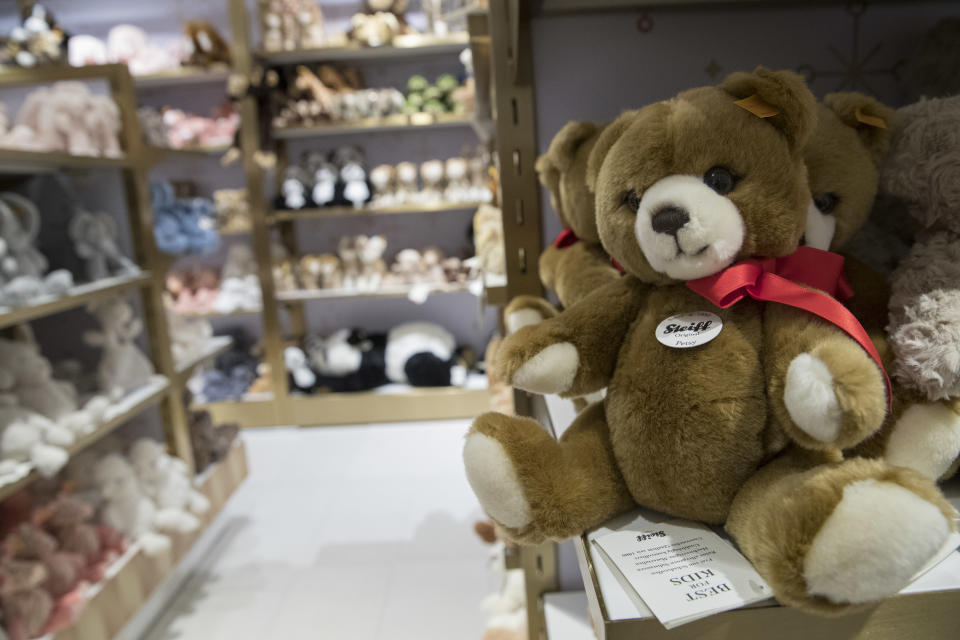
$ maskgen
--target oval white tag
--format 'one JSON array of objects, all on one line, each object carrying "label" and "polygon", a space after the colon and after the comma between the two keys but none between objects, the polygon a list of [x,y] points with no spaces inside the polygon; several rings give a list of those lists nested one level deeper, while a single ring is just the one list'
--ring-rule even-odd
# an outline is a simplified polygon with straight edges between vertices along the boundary
[{"label": "oval white tag", "polygon": [[669,347],[676,348],[688,348],[706,344],[715,338],[721,332],[723,324],[721,318],[712,312],[692,312],[668,317],[659,324],[656,329],[656,337],[659,342]]}]

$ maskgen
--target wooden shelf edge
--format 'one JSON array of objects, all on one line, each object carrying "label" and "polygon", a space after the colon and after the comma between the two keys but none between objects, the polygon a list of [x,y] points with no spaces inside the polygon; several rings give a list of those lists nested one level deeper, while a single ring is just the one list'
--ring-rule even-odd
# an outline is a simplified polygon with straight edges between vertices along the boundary
[{"label": "wooden shelf edge", "polygon": [[61,169],[95,169],[128,168],[132,166],[129,156],[119,157],[91,156],[75,155],[63,152],[28,151],[9,148],[0,148],[0,173],[10,175],[20,175],[38,173],[54,172]]},{"label": "wooden shelf edge", "polygon": [[228,66],[210,68],[185,66],[152,74],[138,75],[133,76],[135,86],[139,89],[148,89],[184,85],[211,84],[222,81],[226,82],[230,74],[230,70]]},{"label": "wooden shelf edge", "polygon": [[273,224],[299,219],[377,215],[389,215],[419,213],[451,212],[475,210],[485,203],[479,202],[444,202],[440,203],[408,204],[385,207],[377,207],[373,206],[360,208],[346,207],[331,207],[294,210],[274,210],[270,216],[268,223]]},{"label": "wooden shelf edge", "polygon": [[[389,298],[407,298],[412,290],[411,286],[402,288],[383,288],[378,290],[366,292],[360,292],[338,289],[309,289],[277,292],[276,297],[277,301],[287,303],[305,302],[316,300],[346,300]],[[471,293],[468,285],[453,285],[442,287],[432,288],[428,296],[466,293]]]},{"label": "wooden shelf edge", "polygon": [[37,304],[6,308],[0,314],[0,328],[6,327],[58,313],[81,306],[93,300],[112,295],[133,288],[147,287],[151,281],[151,274],[147,270],[137,275],[121,278],[112,278],[73,287],[67,295],[45,302]]},{"label": "wooden shelf edge", "polygon": [[182,379],[189,377],[197,366],[206,361],[219,355],[231,347],[233,341],[232,337],[228,336],[212,336],[204,346],[203,351],[187,362],[176,364],[176,374]]},{"label": "wooden shelf edge", "polygon": [[256,309],[240,309],[230,312],[226,312],[208,311],[179,313],[184,317],[197,318],[223,318],[248,315],[258,315],[262,313],[262,308]]},{"label": "wooden shelf edge", "polygon": [[[67,450],[70,458],[102,439],[143,411],[159,402],[166,396],[170,389],[170,381],[164,378],[162,382],[149,383],[127,395],[124,399],[129,401],[135,395],[143,395],[134,404],[100,425],[95,431],[78,439]],[[25,476],[17,481],[6,484],[0,487],[0,503],[7,498],[41,477],[37,471],[33,470]]]},{"label": "wooden shelf edge", "polygon": [[101,583],[71,626],[52,635],[52,640],[108,640],[117,636],[123,628],[147,602],[152,594],[190,550],[224,508],[225,504],[242,483],[248,473],[246,450],[242,441],[238,440],[226,457],[198,478],[197,489],[211,501],[210,510],[201,517],[201,529],[193,533],[172,536],[173,544],[170,550],[153,558],[138,548],[133,549],[108,571],[108,578]]},{"label": "wooden shelf edge", "polygon": [[357,133],[431,129],[475,126],[474,115],[439,114],[432,117],[428,114],[415,114],[411,116],[390,116],[382,118],[373,118],[341,123],[335,123],[306,127],[274,128],[274,136],[278,139],[288,139],[307,138]]},{"label": "wooden shelf edge", "polygon": [[353,45],[286,51],[272,51],[260,50],[253,53],[255,57],[271,65],[279,65],[312,62],[375,60],[388,60],[394,58],[403,58],[457,53],[469,44],[467,34],[463,33],[444,38],[425,36],[407,36],[399,44],[372,48],[358,45]]}]

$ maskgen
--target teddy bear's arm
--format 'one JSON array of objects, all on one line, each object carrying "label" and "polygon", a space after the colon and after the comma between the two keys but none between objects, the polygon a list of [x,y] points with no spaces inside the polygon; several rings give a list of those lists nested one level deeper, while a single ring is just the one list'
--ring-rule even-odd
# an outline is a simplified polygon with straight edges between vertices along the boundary
[{"label": "teddy bear's arm", "polygon": [[556,393],[575,396],[583,395],[599,390],[607,385],[613,372],[619,350],[629,327],[636,317],[646,297],[647,286],[633,278],[627,277],[608,284],[557,316],[538,324],[524,327],[506,339],[498,353],[495,369],[498,376],[516,387],[537,393]]},{"label": "teddy bear's arm", "polygon": [[766,309],[764,319],[764,354],[766,381],[774,419],[787,436],[803,447],[813,449],[847,448],[857,444],[878,430],[886,417],[887,399],[884,380],[881,370],[863,347],[838,327],[821,320],[803,310],[783,305],[769,304]]},{"label": "teddy bear's arm", "polygon": [[581,242],[560,250],[550,248],[541,255],[541,266],[550,249],[561,253],[554,262],[553,283],[548,285],[545,276],[543,280],[544,284],[555,291],[561,303],[566,307],[572,306],[597,289],[620,278],[620,274],[613,265],[607,255],[601,248]]}]

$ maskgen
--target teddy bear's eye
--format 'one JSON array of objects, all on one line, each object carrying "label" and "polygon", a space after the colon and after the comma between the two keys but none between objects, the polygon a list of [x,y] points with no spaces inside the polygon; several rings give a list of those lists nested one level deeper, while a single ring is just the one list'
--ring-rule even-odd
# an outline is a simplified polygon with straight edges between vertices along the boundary
[{"label": "teddy bear's eye", "polygon": [[622,199],[622,204],[624,204],[634,213],[638,212],[640,205],[640,198],[635,190],[631,189],[623,194]]},{"label": "teddy bear's eye", "polygon": [[721,166],[717,166],[708,170],[703,177],[703,182],[720,195],[725,195],[731,192],[735,188],[737,180],[733,173]]},{"label": "teddy bear's eye", "polygon": [[838,197],[832,193],[823,193],[819,194],[815,194],[813,198],[814,204],[819,211],[823,214],[832,214],[838,203]]}]

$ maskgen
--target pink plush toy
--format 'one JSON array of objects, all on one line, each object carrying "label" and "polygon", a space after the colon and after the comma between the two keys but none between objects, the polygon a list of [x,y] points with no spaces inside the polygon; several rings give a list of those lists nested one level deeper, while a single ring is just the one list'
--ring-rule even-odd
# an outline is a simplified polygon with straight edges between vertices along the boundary
[{"label": "pink plush toy", "polygon": [[72,81],[57,82],[51,88],[41,87],[28,95],[21,108],[17,118],[17,127],[26,129],[17,133],[17,140],[28,138],[26,131],[33,132],[33,146],[35,150],[62,151],[77,155],[105,155],[117,158],[121,153],[118,135],[120,128],[120,115],[116,105],[110,97],[93,95],[84,83]]}]

